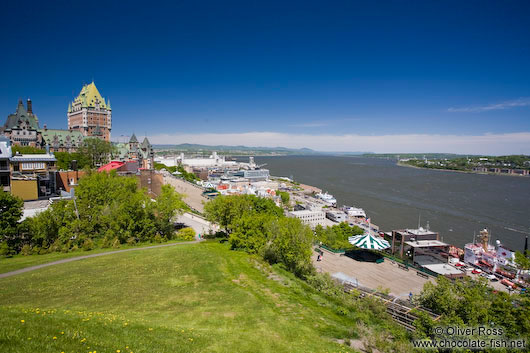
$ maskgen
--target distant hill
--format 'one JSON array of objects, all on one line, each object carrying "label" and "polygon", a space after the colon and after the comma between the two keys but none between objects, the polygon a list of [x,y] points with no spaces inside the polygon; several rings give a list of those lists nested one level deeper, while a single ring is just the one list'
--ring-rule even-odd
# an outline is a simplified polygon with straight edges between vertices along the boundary
[{"label": "distant hill", "polygon": [[[335,153],[315,151],[315,150],[308,148],[303,148],[297,149],[282,147],[251,147],[239,145],[238,146],[222,145],[206,145],[185,143],[185,144],[172,145],[166,144],[156,144],[152,146],[159,152],[168,151],[202,153],[209,153],[213,151],[216,151],[221,154],[242,155],[320,155],[343,154],[339,152]],[[362,154],[361,152],[348,153],[357,155]]]},{"label": "distant hill", "polygon": [[[398,153],[382,154],[370,153],[366,153],[361,156],[366,157],[374,158],[393,159],[425,159],[423,158],[430,159],[451,159],[461,157],[466,155],[455,154],[447,153]],[[466,156],[471,156],[470,154]]]},{"label": "distant hill", "polygon": [[236,146],[224,145],[206,145],[185,143],[176,145],[164,144],[156,144],[152,146],[159,152],[168,151],[202,153],[209,153],[215,151],[221,154],[240,155],[361,155],[368,152],[326,152],[318,151],[308,148],[303,148],[297,149],[282,147],[252,147],[240,145]]}]

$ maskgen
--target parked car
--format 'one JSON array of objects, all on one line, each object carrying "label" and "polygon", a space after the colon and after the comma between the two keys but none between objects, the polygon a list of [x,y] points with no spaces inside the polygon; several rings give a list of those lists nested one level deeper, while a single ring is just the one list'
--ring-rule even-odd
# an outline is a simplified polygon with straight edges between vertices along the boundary
[{"label": "parked car", "polygon": [[480,269],[476,269],[476,268],[472,270],[473,275],[474,274],[478,274],[482,273],[482,270]]},{"label": "parked car", "polygon": [[494,282],[498,281],[498,279],[495,275],[491,274],[488,274],[487,278],[492,281]]}]

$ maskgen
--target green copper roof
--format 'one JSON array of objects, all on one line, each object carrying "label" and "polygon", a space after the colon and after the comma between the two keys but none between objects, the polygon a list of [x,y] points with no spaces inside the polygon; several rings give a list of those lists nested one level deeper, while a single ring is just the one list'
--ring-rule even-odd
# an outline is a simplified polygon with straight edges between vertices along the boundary
[{"label": "green copper roof", "polygon": [[68,145],[73,146],[78,146],[82,143],[83,139],[83,135],[80,131],[56,129],[48,129],[46,130],[40,130],[43,140],[44,144],[48,144],[51,146],[64,146]]},{"label": "green copper roof", "polygon": [[78,97],[74,100],[73,104],[76,105],[80,103],[82,107],[86,107],[95,108],[98,101],[100,108],[105,109],[110,109],[110,106],[106,103],[104,99],[99,92],[94,82],[87,85],[84,85]]},{"label": "green copper roof", "polygon": [[4,126],[6,130],[10,130],[14,128],[19,128],[23,124],[27,125],[29,130],[30,129],[36,130],[39,129],[38,120],[36,115],[27,112],[27,111],[22,100],[19,100],[17,108],[15,114],[10,114]]}]

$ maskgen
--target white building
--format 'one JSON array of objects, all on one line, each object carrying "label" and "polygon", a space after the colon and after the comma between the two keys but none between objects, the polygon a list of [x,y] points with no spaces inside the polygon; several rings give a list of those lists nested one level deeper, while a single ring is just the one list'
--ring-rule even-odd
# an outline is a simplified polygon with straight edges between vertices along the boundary
[{"label": "white building", "polygon": [[288,213],[288,217],[298,218],[305,224],[309,225],[314,228],[318,224],[322,225],[326,225],[325,222],[325,212],[320,210],[301,210],[297,211],[292,211]]},{"label": "white building", "polygon": [[342,222],[346,222],[347,218],[346,214],[344,212],[336,211],[327,211],[326,213],[326,217],[331,220],[335,222],[341,223]]}]

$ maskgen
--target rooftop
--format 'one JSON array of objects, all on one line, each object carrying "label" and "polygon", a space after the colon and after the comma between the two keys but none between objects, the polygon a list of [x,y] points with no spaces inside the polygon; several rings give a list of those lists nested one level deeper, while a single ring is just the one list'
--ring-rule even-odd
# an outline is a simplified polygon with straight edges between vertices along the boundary
[{"label": "rooftop", "polygon": [[14,162],[55,162],[56,160],[55,156],[52,154],[18,154],[11,157],[10,160]]},{"label": "rooftop", "polygon": [[441,246],[449,246],[449,244],[442,242],[438,240],[418,240],[414,241],[408,241],[404,243],[414,248],[436,247]]},{"label": "rooftop", "polygon": [[463,274],[463,272],[452,266],[448,264],[432,264],[422,266],[436,273],[443,275],[459,275]]}]

